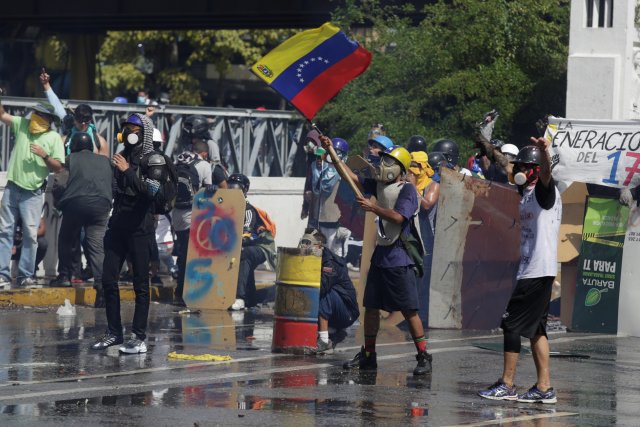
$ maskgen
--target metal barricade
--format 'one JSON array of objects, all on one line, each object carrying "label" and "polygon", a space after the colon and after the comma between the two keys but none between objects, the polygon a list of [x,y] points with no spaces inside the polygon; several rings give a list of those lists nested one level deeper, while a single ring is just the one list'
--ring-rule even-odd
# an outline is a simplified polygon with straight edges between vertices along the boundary
[{"label": "metal barricade", "polygon": [[[249,176],[290,176],[295,156],[305,123],[304,118],[295,112],[287,111],[264,111],[245,109],[194,107],[166,105],[157,105],[152,119],[155,125],[166,137],[165,154],[172,155],[181,150],[179,140],[182,122],[188,116],[197,114],[205,116],[209,122],[209,131],[212,139],[218,144],[221,156],[228,168],[229,173],[243,173]],[[131,113],[144,111],[144,106],[133,104],[119,104],[110,102],[67,100],[62,100],[64,107],[72,109],[82,103],[90,105],[94,112],[94,120],[98,131],[109,143],[112,152],[117,151],[116,135],[120,128],[120,123]],[[30,108],[44,99],[32,98],[2,97],[2,105],[9,114],[23,116],[29,113]],[[8,126],[0,126],[0,170],[6,172],[13,144],[13,137]]]}]

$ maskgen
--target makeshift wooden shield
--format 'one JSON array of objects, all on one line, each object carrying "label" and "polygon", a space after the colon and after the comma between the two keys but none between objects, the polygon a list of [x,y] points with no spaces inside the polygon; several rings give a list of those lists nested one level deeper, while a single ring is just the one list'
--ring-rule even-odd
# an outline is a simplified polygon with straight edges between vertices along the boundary
[{"label": "makeshift wooden shield", "polygon": [[206,196],[203,189],[195,195],[192,211],[192,221],[190,230],[188,254],[185,272],[184,299],[189,307],[205,309],[227,309],[235,300],[238,277],[238,271],[241,250],[243,222],[246,203],[242,191],[238,189],[218,189],[211,198]]}]

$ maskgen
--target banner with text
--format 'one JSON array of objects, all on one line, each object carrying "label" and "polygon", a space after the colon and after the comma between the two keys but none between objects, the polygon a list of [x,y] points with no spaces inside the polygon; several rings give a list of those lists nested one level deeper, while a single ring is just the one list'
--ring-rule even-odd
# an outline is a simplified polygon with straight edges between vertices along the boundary
[{"label": "banner with text", "polygon": [[617,200],[598,198],[589,198],[583,228],[581,251],[579,260],[572,325],[573,330],[589,332],[616,333],[618,322],[618,308],[623,250],[627,220],[629,215],[629,207],[620,204]]},{"label": "banner with text", "polygon": [[553,176],[556,181],[568,184],[574,181],[620,188],[625,187],[634,187],[640,184],[640,121],[582,120],[569,119],[550,117],[547,129],[546,136],[552,143],[550,149]]}]

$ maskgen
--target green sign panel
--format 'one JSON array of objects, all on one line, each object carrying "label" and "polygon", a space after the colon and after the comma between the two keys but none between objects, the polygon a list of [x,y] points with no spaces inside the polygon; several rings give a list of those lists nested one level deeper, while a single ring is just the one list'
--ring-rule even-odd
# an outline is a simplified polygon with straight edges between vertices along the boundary
[{"label": "green sign panel", "polygon": [[573,330],[590,332],[611,333],[617,333],[619,290],[622,262],[622,257],[626,226],[629,213],[629,207],[621,205],[616,199],[589,198],[584,223],[579,261],[572,325]]}]

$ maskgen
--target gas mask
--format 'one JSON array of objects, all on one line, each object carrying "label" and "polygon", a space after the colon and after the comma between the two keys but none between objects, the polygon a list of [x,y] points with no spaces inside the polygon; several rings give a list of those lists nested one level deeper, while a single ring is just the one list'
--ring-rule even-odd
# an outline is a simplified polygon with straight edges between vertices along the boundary
[{"label": "gas mask", "polygon": [[401,166],[392,158],[387,156],[383,156],[379,164],[376,169],[376,180],[383,183],[389,183],[395,181],[402,172]]},{"label": "gas mask", "polygon": [[162,181],[166,180],[167,174],[166,161],[163,155],[159,154],[152,154],[148,159],[147,168],[147,172],[146,174],[148,178],[162,182]]},{"label": "gas mask", "polygon": [[140,140],[139,134],[126,127],[117,135],[117,139],[119,143],[123,143],[126,145],[133,146],[137,144]]},{"label": "gas mask", "polygon": [[304,252],[310,253],[316,256],[322,256],[322,243],[317,239],[316,234],[318,233],[315,229],[312,232],[304,234],[300,241],[299,240],[298,248]]},{"label": "gas mask", "polygon": [[513,175],[513,180],[516,185],[522,186],[526,186],[534,182],[537,178],[541,167],[537,165],[529,169],[528,167],[526,171],[519,171]]}]

